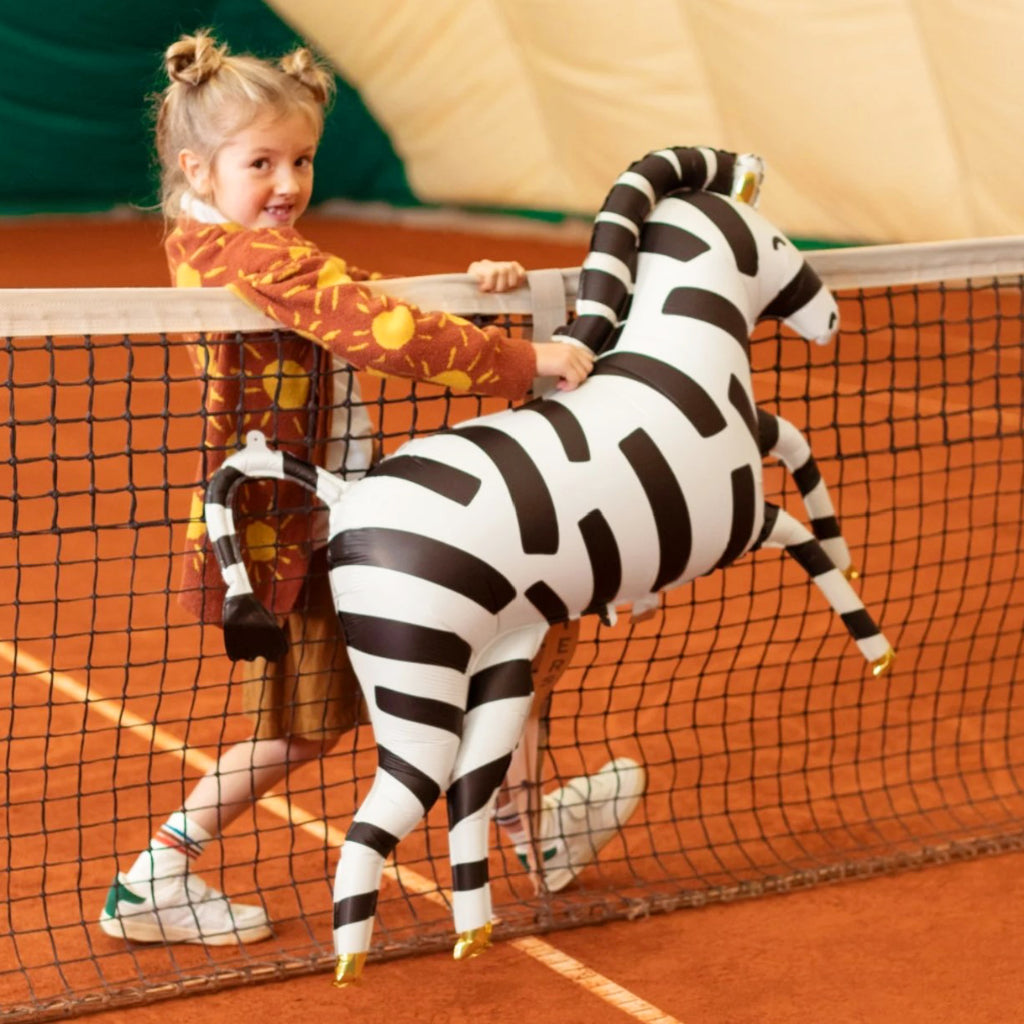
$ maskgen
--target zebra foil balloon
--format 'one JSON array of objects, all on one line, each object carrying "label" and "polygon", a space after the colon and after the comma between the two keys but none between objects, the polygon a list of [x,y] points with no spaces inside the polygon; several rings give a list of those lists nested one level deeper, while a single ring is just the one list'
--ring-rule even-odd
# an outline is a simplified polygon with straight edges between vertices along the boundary
[{"label": "zebra foil balloon", "polygon": [[[877,675],[886,670],[894,654],[843,574],[851,559],[806,440],[793,425],[754,406],[748,336],[760,317],[777,317],[806,338],[824,345],[838,328],[836,302],[792,244],[748,204],[703,189],[718,173],[716,151],[680,147],[650,154],[619,177],[598,216],[580,282],[576,319],[559,335],[600,353],[592,374],[581,386],[408,443],[353,485],[268,447],[258,433],[213,476],[207,494],[207,523],[228,586],[224,636],[231,657],[281,656],[283,640],[274,618],[253,598],[230,513],[232,491],[245,477],[291,478],[315,492],[329,508],[329,562],[332,591],[354,668],[364,691],[380,756],[376,778],[345,836],[334,884],[335,985],[342,987],[359,977],[369,948],[384,860],[444,792],[447,800],[457,959],[474,955],[489,945],[491,932],[488,862],[491,806],[524,726],[531,699],[531,661],[550,624],[590,614],[612,618],[618,604],[649,608],[659,592],[709,573],[759,546],[783,547],[802,565],[843,621]],[[794,471],[815,533],[762,495],[762,457],[771,452]]]}]

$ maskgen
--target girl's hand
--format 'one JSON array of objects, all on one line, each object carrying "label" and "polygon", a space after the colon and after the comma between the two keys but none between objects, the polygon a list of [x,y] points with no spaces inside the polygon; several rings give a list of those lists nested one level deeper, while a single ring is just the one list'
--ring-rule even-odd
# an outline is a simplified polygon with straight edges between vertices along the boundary
[{"label": "girl's hand", "polygon": [[512,290],[522,285],[526,279],[526,273],[522,265],[515,261],[492,261],[487,259],[472,262],[467,270],[468,274],[476,277],[480,291],[485,292],[503,292]]},{"label": "girl's hand", "polygon": [[589,374],[593,368],[594,354],[587,348],[576,344],[560,342],[533,342],[537,363],[537,375],[543,377],[558,377],[559,381],[556,388],[566,391],[575,389]]}]

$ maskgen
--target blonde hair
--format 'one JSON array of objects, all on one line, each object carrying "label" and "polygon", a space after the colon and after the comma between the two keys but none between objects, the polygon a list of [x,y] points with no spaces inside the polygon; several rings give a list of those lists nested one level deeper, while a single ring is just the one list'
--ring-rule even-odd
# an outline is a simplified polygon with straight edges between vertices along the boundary
[{"label": "blonde hair", "polygon": [[164,61],[170,84],[157,98],[156,149],[160,167],[160,199],[165,218],[175,218],[188,184],[179,162],[179,153],[187,148],[211,164],[223,143],[255,118],[268,112],[284,116],[300,110],[309,116],[319,138],[323,128],[325,110],[334,94],[334,76],[304,47],[283,56],[277,64],[249,55],[232,55],[206,29],[182,37],[166,50]]}]

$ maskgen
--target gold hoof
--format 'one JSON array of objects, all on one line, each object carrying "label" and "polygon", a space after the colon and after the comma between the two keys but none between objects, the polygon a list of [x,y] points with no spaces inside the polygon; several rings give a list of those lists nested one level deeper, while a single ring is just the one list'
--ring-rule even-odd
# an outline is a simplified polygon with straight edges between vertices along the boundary
[{"label": "gold hoof", "polygon": [[852,564],[842,571],[845,578],[849,581],[853,581],[860,578],[860,573]]},{"label": "gold hoof", "polygon": [[484,926],[464,932],[459,934],[453,953],[454,960],[465,960],[477,956],[491,945],[492,922],[487,922]]},{"label": "gold hoof", "polygon": [[354,954],[339,954],[335,966],[333,986],[340,989],[347,987],[360,979],[367,954],[363,952]]},{"label": "gold hoof", "polygon": [[878,677],[886,673],[894,662],[897,654],[891,647],[885,654],[871,663],[872,676]]}]

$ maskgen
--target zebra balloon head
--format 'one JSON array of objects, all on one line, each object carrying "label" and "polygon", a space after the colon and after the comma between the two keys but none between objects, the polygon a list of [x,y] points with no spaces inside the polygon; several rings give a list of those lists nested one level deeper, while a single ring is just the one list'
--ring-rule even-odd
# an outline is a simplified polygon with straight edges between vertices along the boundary
[{"label": "zebra balloon head", "polygon": [[614,183],[595,219],[588,255],[583,264],[577,295],[575,320],[554,334],[556,339],[582,343],[600,354],[618,346],[625,330],[633,336],[661,333],[655,321],[665,316],[662,326],[679,325],[684,317],[719,325],[745,345],[751,329],[763,317],[780,319],[806,339],[825,345],[839,328],[837,303],[793,244],[743,199],[748,193],[745,157],[702,148],[679,147],[651,152],[628,168]]},{"label": "zebra balloon head", "polygon": [[764,305],[758,318],[774,318],[780,320],[801,336],[820,345],[825,345],[833,339],[839,327],[839,312],[835,298],[794,245],[759,217],[763,224],[772,230],[769,249],[764,245],[763,262],[771,265],[763,267],[759,277]]}]

